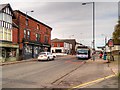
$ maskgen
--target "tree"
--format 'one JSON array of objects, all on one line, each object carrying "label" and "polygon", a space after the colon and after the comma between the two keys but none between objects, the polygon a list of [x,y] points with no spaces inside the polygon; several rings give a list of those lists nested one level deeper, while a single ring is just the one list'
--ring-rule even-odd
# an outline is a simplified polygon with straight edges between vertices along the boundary
[{"label": "tree", "polygon": [[114,44],[120,44],[120,20],[119,20],[117,25],[115,27],[113,34],[113,38]]}]

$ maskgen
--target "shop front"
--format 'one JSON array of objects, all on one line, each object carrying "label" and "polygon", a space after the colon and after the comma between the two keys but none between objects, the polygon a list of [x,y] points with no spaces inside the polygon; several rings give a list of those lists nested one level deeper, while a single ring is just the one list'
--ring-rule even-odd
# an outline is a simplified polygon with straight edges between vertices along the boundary
[{"label": "shop front", "polygon": [[29,41],[28,43],[24,42],[23,45],[23,54],[22,55],[24,60],[33,58],[37,58],[39,54],[42,50],[41,45],[41,43],[35,42],[33,42]]},{"label": "shop front", "polygon": [[22,46],[23,45],[22,49],[21,47],[22,53],[20,50],[20,56],[23,58],[20,60],[25,60],[35,58],[37,58],[40,52],[49,51],[50,51],[50,45],[48,44],[44,44],[40,42],[28,40],[26,39],[24,39],[23,42]]},{"label": "shop front", "polygon": [[36,43],[32,44],[28,43],[30,44],[24,44],[23,49],[23,58],[24,60],[33,58],[37,58],[40,52],[49,51],[50,51],[50,46],[48,45],[34,44]]},{"label": "shop front", "polygon": [[42,51],[49,52],[51,51],[51,45],[47,44],[43,44],[42,47]]},{"label": "shop front", "polygon": [[0,62],[13,61],[15,61],[19,59],[19,45],[11,43],[12,42],[1,42],[0,45]]}]

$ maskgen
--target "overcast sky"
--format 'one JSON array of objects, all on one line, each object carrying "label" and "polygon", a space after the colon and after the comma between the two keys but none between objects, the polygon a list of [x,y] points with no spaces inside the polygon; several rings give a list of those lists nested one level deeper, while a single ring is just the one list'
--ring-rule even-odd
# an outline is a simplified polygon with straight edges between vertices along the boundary
[{"label": "overcast sky", "polygon": [[[39,0],[24,0],[24,2],[20,0],[12,1],[14,0],[2,0],[0,3],[10,3],[11,6],[13,10],[19,10],[25,13],[27,11],[34,10],[34,12],[30,12],[27,14],[38,20],[44,23],[53,28],[52,33],[52,39],[55,38],[63,39],[64,38],[75,38],[77,42],[79,42],[83,44],[91,46],[92,44],[92,30],[92,23],[93,19],[92,18],[93,14],[92,9],[92,4],[82,5],[82,2],[78,2],[75,0],[76,2],[47,2],[47,0],[44,0],[44,2],[40,2]],[[115,24],[116,26],[118,19],[118,3],[116,2],[95,2],[95,43],[96,47],[99,46],[103,46],[104,44],[104,37],[107,36],[109,40],[112,36],[112,32],[114,31]],[[86,0],[84,0],[85,3]],[[91,1],[89,0],[88,0],[86,1]],[[54,0],[50,0],[52,1]],[[102,35],[103,34],[105,35]]]}]

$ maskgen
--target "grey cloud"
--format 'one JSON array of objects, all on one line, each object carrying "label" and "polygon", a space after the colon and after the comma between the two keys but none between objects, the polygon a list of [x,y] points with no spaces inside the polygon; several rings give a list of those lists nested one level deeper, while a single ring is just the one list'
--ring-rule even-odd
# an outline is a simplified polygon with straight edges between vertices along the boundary
[{"label": "grey cloud", "polygon": [[[25,2],[11,2],[13,9],[19,9],[23,11],[33,10],[36,12],[32,13],[27,13],[30,15],[40,21],[52,27],[53,28],[52,33],[52,38],[57,38],[55,37],[62,38],[69,38],[71,34],[72,36],[74,33],[74,38],[78,39],[76,40],[78,41],[85,40],[83,41],[86,45],[87,44],[91,45],[92,37],[92,6],[91,4],[84,6],[83,7],[81,2],[58,2],[41,2],[37,1],[31,2],[27,1]],[[114,25],[116,24],[117,20],[118,17],[116,16],[118,15],[117,10],[117,2],[111,2],[113,3],[105,2],[96,2],[95,13],[96,11],[95,18],[96,16],[95,21],[96,29],[95,27],[96,33],[96,45],[100,44],[102,38],[101,34],[108,34],[108,35],[112,33],[114,29]],[[102,42],[101,44],[103,44]]]}]

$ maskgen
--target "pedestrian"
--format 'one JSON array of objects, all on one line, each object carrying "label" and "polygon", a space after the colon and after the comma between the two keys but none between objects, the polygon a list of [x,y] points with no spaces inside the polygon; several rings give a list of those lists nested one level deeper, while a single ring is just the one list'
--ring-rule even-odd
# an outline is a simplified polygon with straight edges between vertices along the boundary
[{"label": "pedestrian", "polygon": [[103,54],[103,52],[100,52],[99,58],[102,58]]},{"label": "pedestrian", "polygon": [[104,52],[104,56],[103,59],[106,60],[107,54],[108,53]]}]

